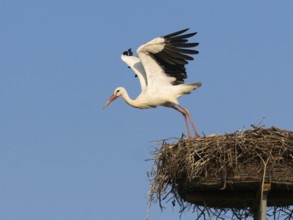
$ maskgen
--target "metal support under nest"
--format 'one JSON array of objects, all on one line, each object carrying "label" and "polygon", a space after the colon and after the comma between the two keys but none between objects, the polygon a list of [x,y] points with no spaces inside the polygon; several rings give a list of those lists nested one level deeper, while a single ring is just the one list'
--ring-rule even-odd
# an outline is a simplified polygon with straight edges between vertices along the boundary
[{"label": "metal support under nest", "polygon": [[253,214],[255,220],[266,220],[267,218],[267,197],[268,193],[271,188],[271,184],[267,183],[261,185],[263,186],[261,187],[257,202],[257,206]]}]

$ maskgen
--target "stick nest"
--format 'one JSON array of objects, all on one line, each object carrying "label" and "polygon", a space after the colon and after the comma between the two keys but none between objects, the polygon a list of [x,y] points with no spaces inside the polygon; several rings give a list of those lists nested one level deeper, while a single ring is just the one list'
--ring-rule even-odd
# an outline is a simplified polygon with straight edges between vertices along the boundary
[{"label": "stick nest", "polygon": [[162,142],[161,147],[153,152],[154,156],[154,164],[150,173],[151,186],[149,194],[151,203],[157,200],[162,208],[162,200],[172,201],[173,205],[177,202],[183,210],[188,206],[202,206],[216,208],[254,208],[258,195],[266,186],[268,191],[268,206],[286,206],[293,205],[293,132],[274,127],[270,128],[256,127],[254,125],[252,130],[239,130],[234,133],[229,134],[205,136],[199,139],[181,139],[177,142],[173,143]]}]

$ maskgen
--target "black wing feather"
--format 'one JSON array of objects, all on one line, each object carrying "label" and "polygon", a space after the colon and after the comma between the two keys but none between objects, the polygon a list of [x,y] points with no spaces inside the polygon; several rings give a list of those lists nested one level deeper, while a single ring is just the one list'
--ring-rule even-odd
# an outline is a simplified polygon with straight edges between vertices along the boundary
[{"label": "black wing feather", "polygon": [[179,40],[183,40],[184,39],[189,38],[197,34],[195,31],[194,33],[190,33],[188,34],[182,35],[175,37],[170,38],[171,41],[174,42]]},{"label": "black wing feather", "polygon": [[188,30],[190,29],[188,27],[187,29],[183,29],[183,30],[172,33],[164,36],[166,38],[170,38],[181,34],[187,31]]},{"label": "black wing feather", "polygon": [[166,51],[162,51],[162,53],[158,54],[158,58],[159,57],[164,60],[168,63],[172,65],[177,65],[179,64],[183,65],[187,64],[187,61],[184,60],[177,57],[169,56],[171,55],[166,52]]},{"label": "black wing feather", "polygon": [[166,74],[172,77],[174,77],[177,79],[172,83],[175,85],[184,83],[184,79],[187,78],[187,75],[185,67],[189,60],[193,60],[194,57],[188,56],[194,54],[198,54],[198,50],[188,49],[183,48],[192,48],[198,46],[199,43],[189,43],[187,39],[197,34],[196,32],[192,33],[182,34],[190,29],[185,29],[180,31],[179,31],[166,35],[162,37],[165,41],[165,45],[162,51],[159,52],[152,55],[156,61],[164,70]]},{"label": "black wing feather", "polygon": [[176,47],[188,48],[198,46],[199,43],[182,43],[184,44],[180,43],[173,43],[172,45]]}]

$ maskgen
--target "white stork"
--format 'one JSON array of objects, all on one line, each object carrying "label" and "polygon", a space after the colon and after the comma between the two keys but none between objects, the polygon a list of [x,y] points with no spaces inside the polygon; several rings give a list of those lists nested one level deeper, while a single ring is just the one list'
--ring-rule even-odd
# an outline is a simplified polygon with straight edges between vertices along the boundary
[{"label": "white stork", "polygon": [[131,49],[123,53],[121,57],[124,62],[134,71],[140,82],[141,88],[141,94],[134,100],[130,98],[125,88],[121,87],[116,88],[113,94],[106,103],[103,108],[105,108],[118,97],[122,97],[126,103],[133,107],[141,109],[154,108],[158,106],[166,106],[174,109],[183,114],[189,138],[192,138],[188,124],[188,120],[190,122],[196,137],[200,137],[191,118],[189,110],[188,110],[178,103],[178,98],[184,94],[188,94],[202,85],[200,82],[188,84],[184,84],[184,80],[187,76],[185,66],[188,62],[188,60],[193,60],[192,54],[198,54],[198,50],[188,49],[198,45],[198,43],[189,43],[187,39],[193,36],[197,33],[182,34],[190,29],[185,29],[180,31],[156,38],[144,44],[137,49],[137,53],[138,57],[133,56]]}]

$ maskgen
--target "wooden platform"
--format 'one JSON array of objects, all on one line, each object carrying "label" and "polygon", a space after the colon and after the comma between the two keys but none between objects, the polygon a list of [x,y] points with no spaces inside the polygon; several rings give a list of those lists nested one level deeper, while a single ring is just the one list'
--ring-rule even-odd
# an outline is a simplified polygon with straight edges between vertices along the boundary
[{"label": "wooden platform", "polygon": [[[249,208],[247,207],[253,208],[258,206],[259,197],[260,193],[260,189],[256,190],[237,190],[201,190],[197,191],[195,190],[181,194],[181,197],[185,200],[195,205],[205,206],[213,208]],[[273,190],[273,186],[272,189],[268,191],[267,202],[267,206],[273,206],[282,207],[289,206],[293,205],[293,191],[285,191]]]}]

